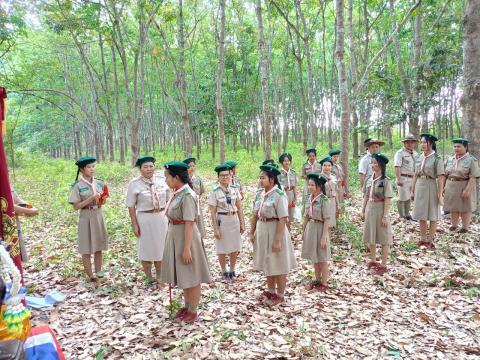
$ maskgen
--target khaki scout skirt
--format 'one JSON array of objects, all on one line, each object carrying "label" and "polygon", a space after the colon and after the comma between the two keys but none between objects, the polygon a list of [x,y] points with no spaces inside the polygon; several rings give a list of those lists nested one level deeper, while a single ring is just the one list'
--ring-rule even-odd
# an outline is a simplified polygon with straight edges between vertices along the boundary
[{"label": "khaki scout skirt", "polygon": [[164,211],[155,213],[141,212],[137,212],[137,218],[140,230],[140,236],[137,240],[137,248],[138,258],[142,261],[162,261],[165,245],[165,241],[168,225],[168,221]]},{"label": "khaki scout skirt", "polygon": [[401,176],[401,181],[403,182],[402,186],[397,186],[398,192],[398,201],[410,201],[412,184],[413,183],[413,179],[409,177]]},{"label": "khaki scout skirt", "polygon": [[199,212],[200,214],[198,219],[197,220],[198,228],[201,235],[202,239],[206,237],[206,230],[204,221],[204,217],[202,208],[200,204],[199,205]]},{"label": "khaki scout skirt", "polygon": [[287,190],[285,191],[288,201],[288,206],[289,206],[288,210],[289,218],[289,222],[293,222],[294,220],[295,207],[290,207],[290,205],[293,201],[295,196],[294,191],[295,190]]},{"label": "khaki scout skirt", "polygon": [[415,220],[434,221],[439,221],[441,216],[440,211],[440,207],[438,197],[437,183],[436,179],[424,178],[418,178],[415,186],[413,215],[412,216]]},{"label": "khaki scout skirt", "polygon": [[468,183],[468,180],[462,181],[457,181],[447,180],[446,183],[444,200],[445,208],[451,211],[456,212],[472,212],[476,210],[476,186],[471,190],[470,197],[466,199],[462,197],[462,193]]},{"label": "khaki scout skirt", "polygon": [[334,198],[329,198],[327,208],[328,208],[328,212],[330,216],[330,225],[328,225],[332,228],[336,227],[336,199]]},{"label": "khaki scout skirt", "polygon": [[273,252],[273,247],[278,221],[273,221],[265,222],[258,220],[256,229],[255,242],[253,247],[254,251],[253,257],[254,269],[258,271],[262,271],[266,276],[272,276],[288,274],[290,270],[294,269],[297,265],[295,258],[293,246],[290,237],[290,235],[287,228],[285,228],[284,236],[281,242],[281,249],[279,253]]},{"label": "khaki scout skirt", "polygon": [[191,251],[192,257],[192,263],[186,265],[182,260],[182,256],[185,242],[184,235],[185,224],[174,225],[170,223],[168,227],[162,265],[161,274],[160,278],[162,282],[176,285],[182,289],[195,287],[203,283],[210,283],[211,279],[207,257],[196,222],[193,226]]},{"label": "khaki scout skirt", "polygon": [[240,232],[240,223],[237,214],[233,215],[227,215],[217,214],[217,221],[219,225],[220,240],[215,239],[216,253],[220,255],[221,254],[229,254],[241,251],[242,245],[242,240]]},{"label": "khaki scout skirt", "polygon": [[392,245],[393,241],[393,235],[390,221],[386,227],[382,225],[382,219],[384,211],[384,202],[378,202],[368,201],[365,212],[365,219],[364,230],[363,235],[365,244],[368,245],[380,244],[381,245]]},{"label": "khaki scout skirt", "polygon": [[108,235],[106,229],[102,208],[99,209],[81,209],[80,211],[78,227],[78,250],[80,254],[94,254],[95,252],[107,250]]},{"label": "khaki scout skirt", "polygon": [[320,243],[324,230],[324,223],[311,220],[309,220],[306,226],[304,238],[302,248],[302,258],[310,260],[314,263],[330,261],[331,259],[331,249],[329,237],[327,234],[327,243],[326,248],[321,248]]}]

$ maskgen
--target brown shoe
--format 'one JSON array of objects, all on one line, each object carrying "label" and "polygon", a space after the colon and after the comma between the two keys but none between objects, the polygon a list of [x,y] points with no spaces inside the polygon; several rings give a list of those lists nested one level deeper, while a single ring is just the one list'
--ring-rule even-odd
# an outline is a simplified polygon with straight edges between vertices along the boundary
[{"label": "brown shoe", "polygon": [[379,265],[376,261],[370,261],[367,266],[368,269],[374,268]]},{"label": "brown shoe", "polygon": [[188,309],[184,307],[182,308],[178,311],[177,312],[174,317],[175,320],[180,320],[184,317],[188,310],[186,310]]},{"label": "brown shoe", "polygon": [[191,323],[195,322],[198,318],[198,317],[197,313],[194,313],[190,312],[187,310],[185,314],[182,318],[182,321],[187,323]]},{"label": "brown shoe", "polygon": [[258,298],[259,301],[263,301],[268,300],[272,298],[276,295],[266,290],[261,293],[261,294]]},{"label": "brown shoe", "polygon": [[268,299],[267,299],[265,303],[269,306],[274,306],[278,305],[282,303],[284,303],[284,297],[281,297],[275,294],[274,294],[272,298]]},{"label": "brown shoe", "polygon": [[320,292],[325,292],[329,289],[328,285],[319,284],[315,286],[315,289]]},{"label": "brown shoe", "polygon": [[456,230],[457,228],[457,226],[452,226],[454,225],[451,226],[448,228],[450,232],[451,230],[452,232]]},{"label": "brown shoe", "polygon": [[388,271],[387,267],[382,265],[377,265],[379,266],[375,267],[375,270],[378,275],[383,276],[387,271],[388,273]]},{"label": "brown shoe", "polygon": [[469,232],[467,228],[463,228],[463,226],[458,232],[458,233],[465,234]]}]

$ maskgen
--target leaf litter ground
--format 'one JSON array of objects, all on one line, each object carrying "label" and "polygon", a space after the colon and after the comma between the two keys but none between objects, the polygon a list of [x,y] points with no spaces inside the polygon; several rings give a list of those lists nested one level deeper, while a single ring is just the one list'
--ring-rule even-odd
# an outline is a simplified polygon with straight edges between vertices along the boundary
[{"label": "leaf litter ground", "polygon": [[[31,259],[25,266],[26,283],[32,295],[42,296],[54,289],[66,295],[66,301],[52,309],[33,311],[33,325],[48,323],[53,328],[68,359],[157,359],[161,358],[192,359],[213,359],[366,358],[452,359],[476,358],[480,357],[480,229],[477,218],[469,235],[448,234],[448,220],[441,221],[435,251],[420,249],[415,245],[418,238],[416,223],[401,221],[392,210],[394,241],[390,269],[382,278],[366,269],[367,256],[362,249],[362,226],[358,213],[360,197],[349,200],[337,230],[332,236],[333,250],[331,289],[324,294],[307,289],[313,275],[311,264],[300,258],[301,248],[300,223],[293,224],[292,235],[299,267],[288,276],[285,305],[269,308],[256,301],[264,286],[264,276],[252,270],[252,246],[246,242],[237,267],[240,278],[232,283],[222,282],[215,252],[205,195],[201,200],[208,232],[205,242],[214,283],[203,286],[199,321],[193,325],[182,326],[170,320],[168,286],[158,290],[146,285],[136,255],[136,243],[130,232],[128,214],[124,204],[126,181],[118,181],[110,184],[112,194],[105,209],[111,246],[103,261],[109,277],[96,288],[85,280],[76,250],[76,214],[64,201],[66,195],[59,201],[47,199],[40,185],[19,186],[22,197],[36,201],[43,213],[37,218],[23,220],[23,228]],[[255,186],[249,186],[244,208],[249,216]],[[174,305],[178,307],[181,302],[181,290],[173,289]],[[210,190],[213,185],[213,178],[206,181]]]}]

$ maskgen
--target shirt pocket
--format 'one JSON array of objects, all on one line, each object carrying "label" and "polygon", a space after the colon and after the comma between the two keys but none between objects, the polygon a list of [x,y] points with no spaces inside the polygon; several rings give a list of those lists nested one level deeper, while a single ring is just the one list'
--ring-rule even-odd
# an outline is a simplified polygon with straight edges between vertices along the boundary
[{"label": "shirt pocket", "polygon": [[275,205],[273,201],[274,200],[267,199],[263,204],[261,214],[262,217],[269,218],[273,218],[277,217],[276,212]]}]

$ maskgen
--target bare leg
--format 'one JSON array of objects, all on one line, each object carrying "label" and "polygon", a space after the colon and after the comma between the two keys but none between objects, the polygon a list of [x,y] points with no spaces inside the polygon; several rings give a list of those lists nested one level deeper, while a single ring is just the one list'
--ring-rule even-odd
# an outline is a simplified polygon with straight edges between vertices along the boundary
[{"label": "bare leg", "polygon": [[[461,215],[457,212],[453,212],[453,210],[450,215],[451,215],[451,223],[452,227],[457,227],[458,225],[459,219],[459,215]],[[464,223],[463,220],[463,216],[462,219],[462,223]]]},{"label": "bare leg", "polygon": [[461,215],[462,223],[462,227],[463,229],[467,229],[469,228],[472,216],[472,213],[470,212],[463,212],[459,215]]},{"label": "bare leg", "polygon": [[101,271],[102,269],[102,252],[100,251],[98,251],[94,253],[94,261],[95,271],[96,273]]},{"label": "bare leg", "polygon": [[184,293],[187,299],[188,303],[188,311],[191,313],[195,313],[197,312],[197,308],[200,300],[201,292],[201,287],[202,286],[198,285],[192,288],[184,289]]},{"label": "bare leg", "polygon": [[222,272],[222,273],[226,272],[226,255],[224,254],[218,254],[218,257]]},{"label": "bare leg", "polygon": [[234,272],[235,271],[236,261],[237,263],[238,252],[234,252],[229,254],[230,271]]},{"label": "bare leg", "polygon": [[320,263],[314,263],[314,268],[316,281],[321,282],[322,278],[321,265]]},{"label": "bare leg", "polygon": [[426,241],[427,233],[427,221],[423,220],[421,220],[419,221],[420,229],[420,241]]},{"label": "bare leg", "polygon": [[390,251],[390,246],[388,245],[382,245],[381,255],[382,259],[381,262],[382,266],[386,266],[388,259],[388,258]]},{"label": "bare leg", "polygon": [[267,288],[270,293],[274,294],[275,292],[275,277],[273,276],[267,276]]},{"label": "bare leg", "polygon": [[286,286],[286,282],[287,276],[286,274],[282,274],[284,275],[280,275],[273,277],[275,278],[276,288],[276,292],[278,296],[283,298],[284,296]]},{"label": "bare leg", "polygon": [[320,268],[321,272],[321,284],[325,286],[327,286],[330,274],[329,273],[329,268],[327,260],[319,263]]},{"label": "bare leg", "polygon": [[91,259],[91,255],[87,254],[82,254],[82,263],[86,274],[90,279],[94,278],[94,276],[92,272]]},{"label": "bare leg", "polygon": [[376,262],[376,245],[374,244],[370,244],[368,245],[370,256],[370,261],[375,262]]},{"label": "bare leg", "polygon": [[429,242],[433,242],[433,239],[434,241],[437,226],[437,222],[435,221],[430,221],[429,228],[429,235],[428,240]]},{"label": "bare leg", "polygon": [[152,280],[151,266],[151,262],[149,261],[141,261],[141,262],[143,269],[144,272],[148,282]]}]

